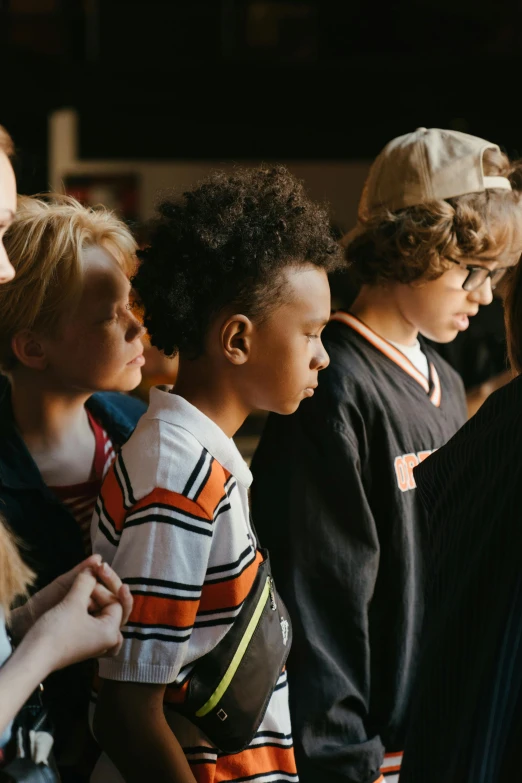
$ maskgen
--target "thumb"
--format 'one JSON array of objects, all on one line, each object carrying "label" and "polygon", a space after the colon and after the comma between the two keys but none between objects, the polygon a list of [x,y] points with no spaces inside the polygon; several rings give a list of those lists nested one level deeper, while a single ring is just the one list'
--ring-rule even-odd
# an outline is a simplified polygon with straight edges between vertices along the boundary
[{"label": "thumb", "polygon": [[87,606],[89,602],[92,593],[97,583],[96,579],[90,570],[86,569],[79,574],[75,579],[65,599],[63,600],[74,601],[79,601]]}]

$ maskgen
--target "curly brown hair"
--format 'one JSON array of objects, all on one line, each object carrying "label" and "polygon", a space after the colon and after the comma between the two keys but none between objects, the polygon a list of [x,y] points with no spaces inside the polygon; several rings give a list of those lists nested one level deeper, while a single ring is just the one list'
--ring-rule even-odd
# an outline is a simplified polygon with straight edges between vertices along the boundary
[{"label": "curly brown hair", "polygon": [[522,161],[511,162],[506,155],[494,149],[484,151],[483,168],[485,176],[503,176],[509,178],[513,190],[493,189],[406,208],[396,212],[384,211],[368,218],[360,217],[358,228],[344,239],[345,253],[352,275],[358,284],[381,284],[389,282],[410,283],[420,279],[431,280],[438,278],[451,266],[448,256],[454,259],[497,260],[522,229]]},{"label": "curly brown hair", "polygon": [[167,355],[183,353],[194,357],[202,353],[206,334],[212,319],[224,308],[230,306],[251,318],[263,319],[279,301],[284,301],[286,291],[282,272],[291,266],[311,264],[330,273],[342,263],[342,254],[332,232],[326,211],[307,197],[302,185],[282,165],[268,168],[236,169],[232,174],[216,172],[194,189],[159,205],[159,215],[152,225],[148,240],[150,245],[138,253],[142,262],[133,282],[152,343]]}]

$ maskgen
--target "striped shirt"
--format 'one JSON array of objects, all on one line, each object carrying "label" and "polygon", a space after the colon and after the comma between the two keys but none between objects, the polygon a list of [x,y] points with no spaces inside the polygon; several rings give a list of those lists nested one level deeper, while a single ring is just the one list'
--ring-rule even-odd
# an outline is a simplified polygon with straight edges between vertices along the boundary
[{"label": "striped shirt", "polygon": [[[158,388],[151,389],[150,406],[107,475],[94,514],[92,530],[94,551],[101,554],[133,591],[134,609],[123,631],[124,641],[118,657],[100,660],[100,677],[135,682],[166,684],[165,716],[183,749],[199,783],[254,780],[263,783],[297,780],[290,725],[286,672],[282,672],[264,718],[249,748],[235,755],[220,754],[202,732],[176,711],[175,705],[183,701],[195,662],[218,644],[232,626],[252,586],[261,560],[249,522],[248,489],[253,477],[234,444],[217,425],[181,397]],[[93,782],[122,780],[105,756],[93,777]]]},{"label": "striped shirt", "polygon": [[103,479],[115,458],[115,451],[112,442],[107,433],[88,410],[87,412],[89,422],[95,437],[95,452],[92,469],[91,478],[86,482],[74,485],[52,486],[48,488],[55,494],[71,513],[81,529],[85,553],[87,557],[91,552],[91,542],[90,529],[95,503],[101,488]]}]

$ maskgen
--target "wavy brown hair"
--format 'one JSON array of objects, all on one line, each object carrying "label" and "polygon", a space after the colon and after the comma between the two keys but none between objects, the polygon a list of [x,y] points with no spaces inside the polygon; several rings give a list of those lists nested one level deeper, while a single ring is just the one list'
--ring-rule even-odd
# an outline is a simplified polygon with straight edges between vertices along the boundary
[{"label": "wavy brown hair", "polygon": [[512,190],[493,189],[406,208],[396,212],[384,211],[369,217],[360,214],[358,228],[344,239],[345,253],[353,276],[358,284],[381,284],[389,282],[410,283],[420,279],[431,280],[440,276],[452,265],[446,258],[491,261],[500,257],[510,245],[517,234],[522,234],[522,161],[510,162],[507,156],[497,150],[487,149],[483,157],[483,168],[485,176],[504,176],[510,179]]},{"label": "wavy brown hair", "polygon": [[504,302],[505,308],[504,312],[506,325],[508,357],[512,369],[517,375],[522,373],[522,264],[518,264],[511,274],[506,284],[506,294]]}]

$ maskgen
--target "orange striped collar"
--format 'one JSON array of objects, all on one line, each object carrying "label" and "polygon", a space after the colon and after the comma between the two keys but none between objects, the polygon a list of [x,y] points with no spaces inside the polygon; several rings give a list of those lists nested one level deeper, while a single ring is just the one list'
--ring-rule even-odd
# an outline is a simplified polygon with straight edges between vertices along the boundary
[{"label": "orange striped collar", "polygon": [[422,386],[431,401],[436,407],[440,407],[441,399],[441,386],[439,376],[433,363],[429,362],[430,374],[430,383],[425,377],[401,351],[376,333],[352,314],[341,311],[337,311],[331,315],[331,320],[340,321],[354,330],[390,359]]},{"label": "orange striped collar", "polygon": [[382,775],[390,775],[391,773],[395,773],[400,772],[402,761],[403,756],[403,752],[397,752],[393,753],[385,753],[383,763],[381,766],[380,771]]}]

